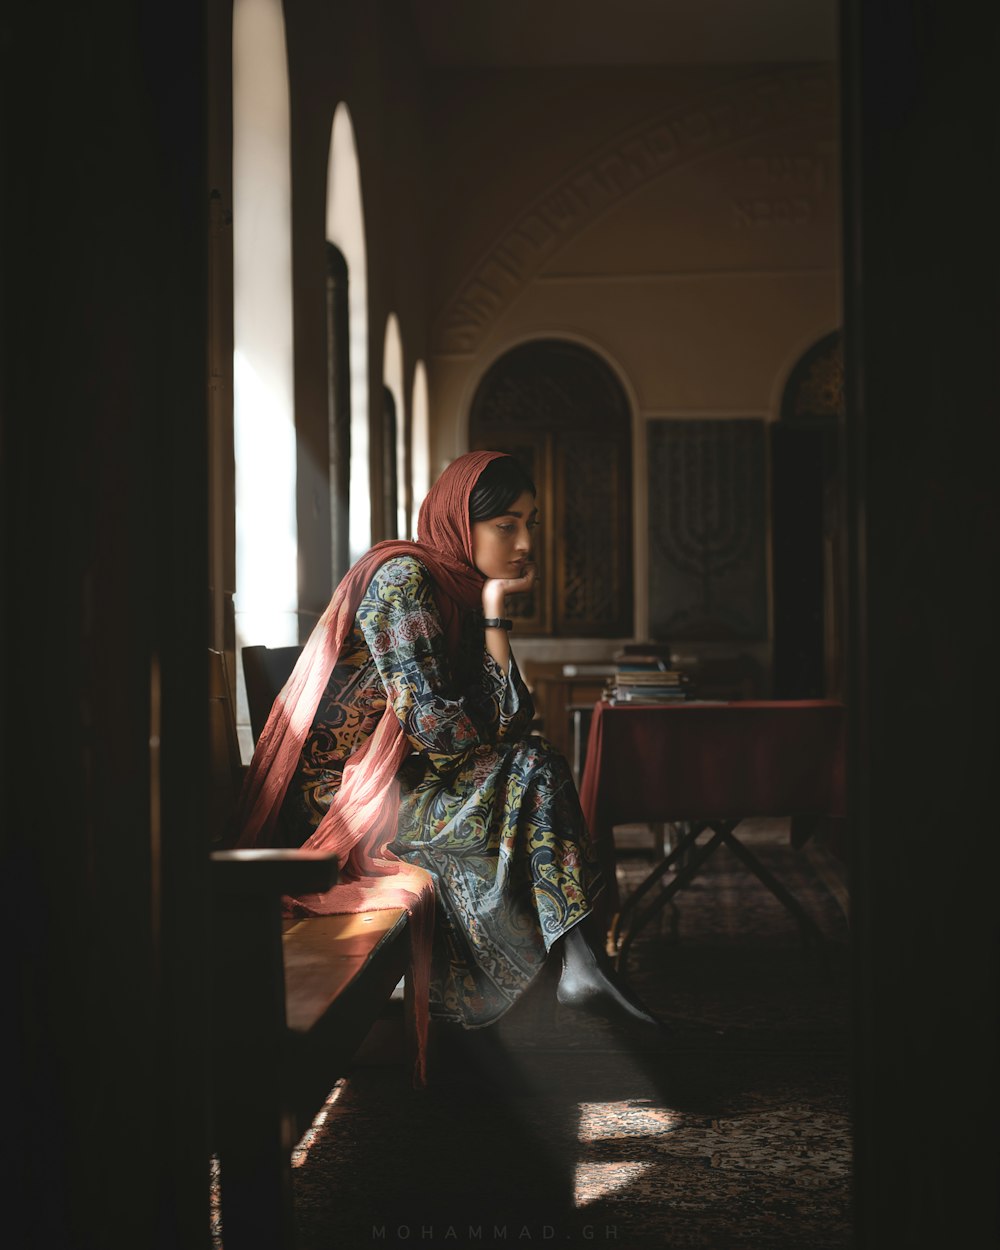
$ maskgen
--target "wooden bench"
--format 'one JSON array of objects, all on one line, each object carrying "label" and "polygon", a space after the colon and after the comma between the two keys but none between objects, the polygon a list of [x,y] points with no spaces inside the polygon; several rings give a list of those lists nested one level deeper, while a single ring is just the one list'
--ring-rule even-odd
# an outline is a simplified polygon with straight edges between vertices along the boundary
[{"label": "wooden bench", "polygon": [[[408,966],[409,932],[406,910],[394,909],[292,920],[282,917],[281,896],[325,890],[337,882],[335,857],[296,850],[267,850],[213,850],[211,857],[213,957],[212,962],[212,1146],[219,1159],[222,1232],[225,1250],[291,1250],[295,1243],[291,1153],[387,1004]],[[224,810],[226,789],[233,802],[241,773],[231,697],[222,653],[211,652],[212,750],[215,808]]]}]

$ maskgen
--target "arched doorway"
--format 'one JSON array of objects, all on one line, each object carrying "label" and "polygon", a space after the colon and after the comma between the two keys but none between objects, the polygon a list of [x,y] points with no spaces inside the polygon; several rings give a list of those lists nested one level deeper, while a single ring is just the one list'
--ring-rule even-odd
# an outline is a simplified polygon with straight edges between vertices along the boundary
[{"label": "arched doorway", "polygon": [[591,349],[564,340],[546,339],[520,344],[496,360],[479,383],[470,412],[470,447],[508,451],[521,460],[538,485],[542,521],[537,552],[541,578],[529,601],[512,610],[525,630],[544,635],[588,637],[630,637],[633,623],[631,501],[631,414],[623,387],[609,366]]},{"label": "arched doorway", "polygon": [[774,666],[773,689],[776,698],[836,697],[840,684],[840,597],[837,573],[838,520],[837,515],[838,435],[843,404],[843,357],[840,331],[834,331],[810,348],[793,368],[784,391],[780,418],[771,431]]}]

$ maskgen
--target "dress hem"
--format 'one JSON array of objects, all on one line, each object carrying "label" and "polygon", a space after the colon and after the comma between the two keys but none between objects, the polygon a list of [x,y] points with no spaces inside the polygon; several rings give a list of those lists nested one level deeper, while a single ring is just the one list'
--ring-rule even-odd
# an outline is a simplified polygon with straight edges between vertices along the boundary
[{"label": "dress hem", "polygon": [[[438,1022],[457,1025],[467,1031],[472,1031],[492,1026],[504,1017],[536,980],[545,967],[553,945],[566,936],[568,932],[594,913],[594,908],[592,903],[586,911],[563,930],[546,948],[546,958],[541,961],[515,998],[509,1001],[499,1012],[488,1019],[474,1023],[469,1023],[460,1016],[436,1014],[431,1008],[431,1018]],[[594,900],[599,899],[606,886],[603,880],[592,896]]]}]

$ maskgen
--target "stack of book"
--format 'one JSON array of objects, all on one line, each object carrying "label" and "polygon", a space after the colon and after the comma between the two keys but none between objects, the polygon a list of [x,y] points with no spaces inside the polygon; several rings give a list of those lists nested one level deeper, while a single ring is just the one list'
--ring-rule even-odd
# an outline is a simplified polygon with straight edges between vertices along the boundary
[{"label": "stack of book", "polygon": [[689,680],[687,674],[671,668],[663,658],[651,655],[623,654],[615,657],[615,674],[609,681],[606,696],[610,702],[651,702],[656,703],[682,701],[689,697]]}]

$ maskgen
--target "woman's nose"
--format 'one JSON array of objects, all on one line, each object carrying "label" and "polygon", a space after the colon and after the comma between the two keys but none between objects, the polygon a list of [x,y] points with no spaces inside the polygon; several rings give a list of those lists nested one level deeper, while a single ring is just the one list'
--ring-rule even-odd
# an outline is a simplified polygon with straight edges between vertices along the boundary
[{"label": "woman's nose", "polygon": [[525,529],[519,532],[516,539],[516,549],[520,552],[528,553],[531,549],[532,543],[531,533]]}]

